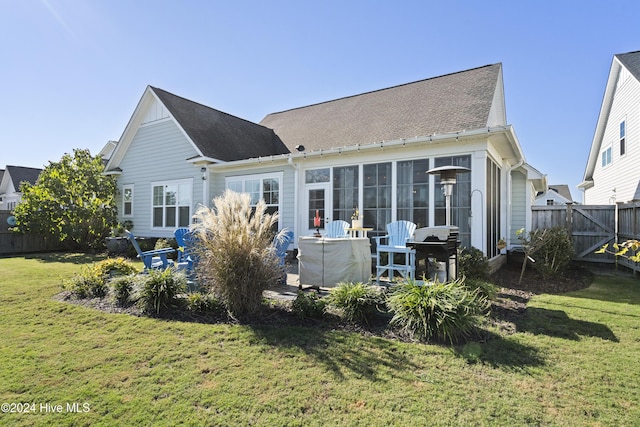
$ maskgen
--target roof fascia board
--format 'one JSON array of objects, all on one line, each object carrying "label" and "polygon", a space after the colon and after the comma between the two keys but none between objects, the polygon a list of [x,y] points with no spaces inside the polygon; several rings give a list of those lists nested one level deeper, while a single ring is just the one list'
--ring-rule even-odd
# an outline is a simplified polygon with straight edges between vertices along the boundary
[{"label": "roof fascia board", "polygon": [[175,118],[170,110],[162,102],[152,89],[151,86],[147,86],[130,119],[120,139],[117,144],[115,149],[105,168],[106,171],[112,170],[118,167],[131,143],[146,114],[147,110],[154,100],[164,106],[168,113],[171,119],[200,156],[203,154]]},{"label": "roof fascia board", "polygon": [[418,137],[406,138],[388,141],[383,141],[367,144],[359,144],[325,150],[321,150],[299,153],[292,153],[232,161],[221,164],[212,165],[211,168],[218,170],[237,167],[243,165],[254,165],[279,161],[286,162],[290,160],[306,159],[330,155],[339,155],[354,152],[361,152],[424,143],[436,144],[437,143],[445,143],[463,139],[474,139],[482,136],[505,135],[515,153],[520,159],[524,159],[520,145],[511,125],[507,125],[454,132],[443,134],[436,134]]},{"label": "roof fascia board", "polygon": [[582,181],[586,182],[591,180],[598,160],[603,137],[607,122],[612,106],[616,85],[617,78],[622,65],[618,59],[614,55],[612,62],[599,114],[586,167]]}]

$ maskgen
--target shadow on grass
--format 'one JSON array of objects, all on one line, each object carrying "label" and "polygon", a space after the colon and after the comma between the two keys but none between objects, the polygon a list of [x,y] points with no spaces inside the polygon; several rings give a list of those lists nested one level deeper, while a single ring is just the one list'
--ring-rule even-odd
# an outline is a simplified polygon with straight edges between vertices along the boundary
[{"label": "shadow on grass", "polygon": [[418,367],[402,350],[398,343],[378,337],[363,337],[358,332],[339,331],[319,328],[292,326],[281,327],[260,325],[251,327],[254,333],[268,344],[286,352],[287,348],[300,350],[313,357],[316,363],[323,365],[339,379],[345,379],[345,371],[350,371],[359,376],[371,381],[383,381],[385,376],[403,377],[405,372],[409,377]]},{"label": "shadow on grass", "polygon": [[515,322],[518,331],[524,331],[539,335],[544,335],[576,341],[579,341],[581,336],[595,337],[614,342],[620,342],[611,329],[603,324],[581,320],[571,319],[563,310],[552,310],[534,307],[527,307],[527,315]]},{"label": "shadow on grass", "polygon": [[453,351],[458,356],[463,358],[469,363],[480,363],[488,365],[494,368],[510,371],[516,371],[525,370],[529,367],[537,367],[545,365],[545,361],[536,348],[531,346],[524,345],[518,342],[513,338],[502,336],[493,332],[485,331],[484,342],[469,342],[463,345],[454,347]]},{"label": "shadow on grass", "polygon": [[107,256],[104,254],[91,254],[71,252],[53,252],[51,253],[47,253],[27,254],[22,256],[26,259],[37,260],[42,262],[51,263],[64,263],[83,264],[87,264],[102,260]]}]

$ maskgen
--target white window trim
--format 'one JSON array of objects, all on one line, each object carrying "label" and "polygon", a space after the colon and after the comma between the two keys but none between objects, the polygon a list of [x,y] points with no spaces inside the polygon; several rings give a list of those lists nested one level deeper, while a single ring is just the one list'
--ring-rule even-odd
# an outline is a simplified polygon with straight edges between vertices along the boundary
[{"label": "white window trim", "polygon": [[[260,188],[260,196],[263,197],[263,187],[262,182],[266,179],[274,179],[278,180],[278,187],[279,191],[277,208],[279,213],[278,218],[278,229],[281,229],[282,219],[283,188],[284,180],[284,172],[275,172],[273,173],[256,174],[232,176],[225,177],[225,189],[229,189],[229,184],[233,182],[242,182],[242,189],[245,190],[245,182],[247,181],[260,180],[261,183]],[[270,204],[267,206],[275,206],[274,204]]]},{"label": "white window trim", "polygon": [[[126,218],[130,218],[134,216],[134,208],[135,202],[134,204],[135,197],[134,184],[127,184],[122,186],[122,214],[121,216]],[[124,196],[126,188],[127,189],[131,189],[131,213],[126,215],[125,210],[125,200]]]},{"label": "white window trim", "polygon": [[[623,119],[619,121],[619,124],[618,129],[620,129],[620,124],[624,123],[625,130],[624,139],[624,145],[625,149],[624,154],[620,154],[621,157],[626,156],[628,152],[628,139],[627,134],[628,136],[628,132],[627,125],[628,127],[627,121],[625,116]],[[618,134],[618,149],[620,149],[620,143],[622,139],[619,134],[619,131]]]},{"label": "white window trim", "polygon": [[[607,147],[602,150],[601,155],[601,166],[603,169],[608,167],[612,164],[613,160],[613,152],[612,145],[608,145]],[[602,165],[602,155],[608,151],[609,149],[611,154],[610,157],[611,157],[608,163],[604,165]]]},{"label": "white window trim", "polygon": [[151,182],[150,192],[151,196],[150,205],[150,228],[153,230],[173,230],[179,227],[178,223],[174,226],[163,226],[159,227],[153,225],[153,214],[154,210],[153,197],[153,190],[155,186],[176,185],[187,184],[191,187],[190,196],[189,194],[190,200],[189,206],[190,212],[189,224],[190,223],[193,215],[193,178],[189,178],[187,179],[183,179]]}]

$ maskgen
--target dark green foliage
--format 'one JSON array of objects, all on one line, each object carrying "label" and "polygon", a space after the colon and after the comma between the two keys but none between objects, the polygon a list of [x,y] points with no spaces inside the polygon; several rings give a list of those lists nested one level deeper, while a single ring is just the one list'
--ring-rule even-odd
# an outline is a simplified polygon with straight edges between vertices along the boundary
[{"label": "dark green foliage", "polygon": [[178,295],[184,292],[186,288],[186,278],[183,273],[170,269],[164,270],[151,270],[141,286],[137,300],[143,310],[147,312],[155,311],[156,314],[179,305]]},{"label": "dark green foliage", "polygon": [[421,340],[436,340],[453,344],[469,337],[473,331],[476,321],[476,316],[484,311],[487,306],[487,299],[476,291],[469,291],[459,280],[447,283],[426,283],[422,285],[411,282],[395,287],[387,300],[387,304],[393,315],[390,325],[399,327],[402,332],[414,338]]},{"label": "dark green foliage", "polygon": [[72,155],[66,153],[58,163],[50,162],[41,173],[35,185],[25,182],[21,184],[20,190],[23,194],[22,201],[15,209],[16,227],[19,231],[40,234],[66,244],[70,249],[95,250],[104,248],[104,238],[110,235],[112,227],[116,225],[115,180],[113,176],[103,175],[104,166],[100,156],[92,157],[89,150],[75,149]]},{"label": "dark green foliage", "polygon": [[298,291],[297,297],[292,304],[292,311],[299,317],[303,319],[308,318],[318,319],[322,317],[324,313],[326,305],[326,300],[322,298],[315,292],[306,293],[302,291]]},{"label": "dark green foliage", "polygon": [[463,277],[474,279],[485,279],[488,277],[489,267],[488,259],[484,255],[482,251],[474,247],[466,248],[467,247],[461,249],[458,260],[459,266],[459,277],[465,276]]},{"label": "dark green foliage", "polygon": [[119,305],[123,306],[127,306],[132,303],[133,296],[133,292],[137,284],[137,277],[139,276],[133,275],[127,276],[119,276],[115,278],[110,281],[110,285],[113,290],[114,299]]},{"label": "dark green foliage", "polygon": [[197,292],[187,294],[187,310],[195,312],[219,314],[223,314],[225,311],[224,305],[212,294],[208,293],[206,294]]},{"label": "dark green foliage", "polygon": [[341,283],[336,287],[331,289],[327,300],[327,304],[338,309],[346,320],[359,323],[369,323],[373,315],[379,312],[384,303],[384,295],[374,287],[360,283]]},{"label": "dark green foliage", "polygon": [[495,285],[487,281],[475,278],[464,278],[461,282],[468,290],[473,291],[478,291],[480,295],[484,296],[489,300],[493,300],[497,298],[498,289]]}]

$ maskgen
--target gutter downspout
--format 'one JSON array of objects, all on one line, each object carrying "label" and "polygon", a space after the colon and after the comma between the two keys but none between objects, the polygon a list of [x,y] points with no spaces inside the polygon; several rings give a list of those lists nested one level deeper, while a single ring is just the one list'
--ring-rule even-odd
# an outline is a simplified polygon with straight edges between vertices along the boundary
[{"label": "gutter downspout", "polygon": [[299,229],[298,224],[299,220],[298,215],[298,202],[299,196],[298,192],[299,184],[298,182],[299,178],[299,164],[293,162],[292,156],[289,156],[286,162],[294,168],[294,214],[294,227],[294,236],[293,245],[294,249],[297,248],[297,238],[296,234]]}]

